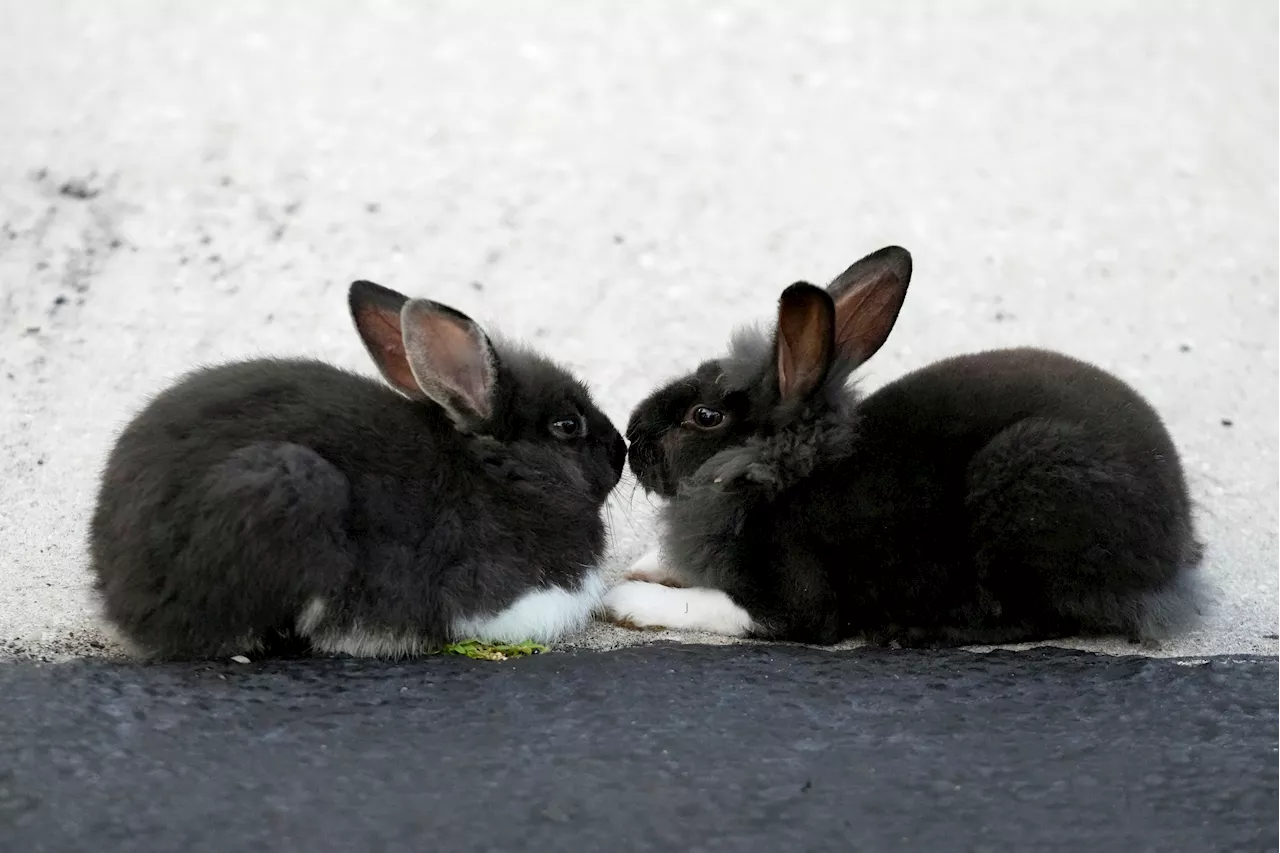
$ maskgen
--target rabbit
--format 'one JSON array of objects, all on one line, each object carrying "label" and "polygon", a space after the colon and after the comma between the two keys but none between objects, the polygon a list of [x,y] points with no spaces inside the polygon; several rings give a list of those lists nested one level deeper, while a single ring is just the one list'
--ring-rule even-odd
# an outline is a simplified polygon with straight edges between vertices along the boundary
[{"label": "rabbit", "polygon": [[663,497],[661,544],[604,596],[605,619],[630,628],[669,628],[824,645],[859,638],[881,645],[928,647],[1001,644],[1085,635],[1117,635],[1152,645],[1199,613],[1193,570],[1202,555],[1178,453],[1158,414],[1135,390],[1103,370],[1063,354],[1030,348],[994,350],[940,360],[863,397],[848,381],[852,372],[879,351],[897,320],[910,280],[913,260],[905,249],[891,245],[854,263],[825,289],[801,281],[783,290],[773,334],[750,329],[735,334],[729,353],[658,389],[635,408],[627,427],[630,466],[642,488]]},{"label": "rabbit", "polygon": [[356,329],[387,384],[311,359],[261,359],[197,370],[157,396],[126,426],[106,461],[88,537],[91,565],[107,621],[137,654],[161,658],[209,658],[281,651],[392,657],[429,653],[456,639],[548,642],[587,625],[607,585],[596,567],[607,541],[601,508],[625,469],[625,442],[579,380],[549,359],[520,345],[492,339],[464,313],[425,299],[412,299],[371,282],[356,281],[347,298]]}]

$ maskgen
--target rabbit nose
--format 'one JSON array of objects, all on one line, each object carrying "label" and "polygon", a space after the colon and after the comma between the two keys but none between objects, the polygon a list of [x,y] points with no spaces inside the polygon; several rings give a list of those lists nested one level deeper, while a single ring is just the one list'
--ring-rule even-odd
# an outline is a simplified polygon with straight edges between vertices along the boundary
[{"label": "rabbit nose", "polygon": [[617,435],[611,450],[611,463],[616,474],[620,476],[625,464],[627,449],[626,441],[619,435]]}]

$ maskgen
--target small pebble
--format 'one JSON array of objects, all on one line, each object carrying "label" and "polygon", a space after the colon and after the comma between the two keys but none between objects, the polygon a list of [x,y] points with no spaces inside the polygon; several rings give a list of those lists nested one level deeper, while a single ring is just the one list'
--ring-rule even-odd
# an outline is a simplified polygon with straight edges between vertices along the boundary
[{"label": "small pebble", "polygon": [[100,193],[99,189],[90,186],[86,180],[80,179],[73,179],[62,184],[58,191],[61,196],[82,200],[87,200],[95,198]]},{"label": "small pebble", "polygon": [[242,664],[246,664],[250,663],[250,659],[243,655],[236,655],[231,657],[231,660],[236,663]]}]

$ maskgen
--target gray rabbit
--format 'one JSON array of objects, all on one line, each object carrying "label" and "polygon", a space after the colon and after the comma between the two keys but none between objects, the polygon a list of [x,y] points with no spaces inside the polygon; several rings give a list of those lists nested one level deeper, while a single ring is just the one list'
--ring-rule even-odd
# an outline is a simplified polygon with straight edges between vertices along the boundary
[{"label": "gray rabbit", "polygon": [[925,646],[1001,643],[1086,634],[1120,634],[1135,640],[1156,640],[1197,611],[1192,571],[1202,556],[1178,454],[1159,416],[1139,394],[1114,376],[1066,355],[1032,349],[995,350],[943,360],[910,374],[863,398],[846,380],[886,342],[906,295],[913,265],[906,250],[890,246],[856,262],[825,289],[799,282],[783,291],[773,331],[743,330],[727,354],[658,389],[634,410],[627,430],[630,464],[643,487],[666,498],[661,554],[650,554],[604,600],[611,620],[633,627],[664,627],[827,644],[859,635],[877,642]]}]

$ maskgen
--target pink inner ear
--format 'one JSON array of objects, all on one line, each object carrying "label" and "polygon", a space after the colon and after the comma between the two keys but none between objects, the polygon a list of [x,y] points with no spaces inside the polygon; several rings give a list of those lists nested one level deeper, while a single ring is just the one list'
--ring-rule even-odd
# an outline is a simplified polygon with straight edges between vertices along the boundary
[{"label": "pink inner ear", "polygon": [[363,306],[357,312],[356,325],[372,358],[386,378],[401,390],[414,396],[421,396],[421,391],[409,365],[402,337],[399,312],[375,306]]},{"label": "pink inner ear", "polygon": [[823,377],[829,356],[827,335],[829,316],[820,297],[801,296],[791,298],[785,297],[779,312],[777,366],[780,392],[784,398],[807,395]]},{"label": "pink inner ear", "polygon": [[422,346],[426,362],[436,377],[465,400],[479,417],[486,418],[490,415],[489,399],[490,367],[483,342],[477,337],[474,328],[460,324],[455,319],[438,314],[430,314],[417,319],[425,335],[414,344]]},{"label": "pink inner ear", "polygon": [[778,345],[778,373],[779,387],[783,397],[788,397],[792,386],[795,372],[794,357],[785,336],[780,335]]},{"label": "pink inner ear", "polygon": [[445,408],[457,419],[487,419],[492,412],[491,399],[495,368],[487,339],[479,328],[465,316],[446,308],[422,301],[409,301],[403,310],[404,336],[408,362],[422,392]]},{"label": "pink inner ear", "polygon": [[836,299],[835,338],[841,353],[857,363],[862,363],[876,353],[886,340],[896,320],[904,295],[899,278],[889,271],[882,271],[873,278],[858,283]]}]

